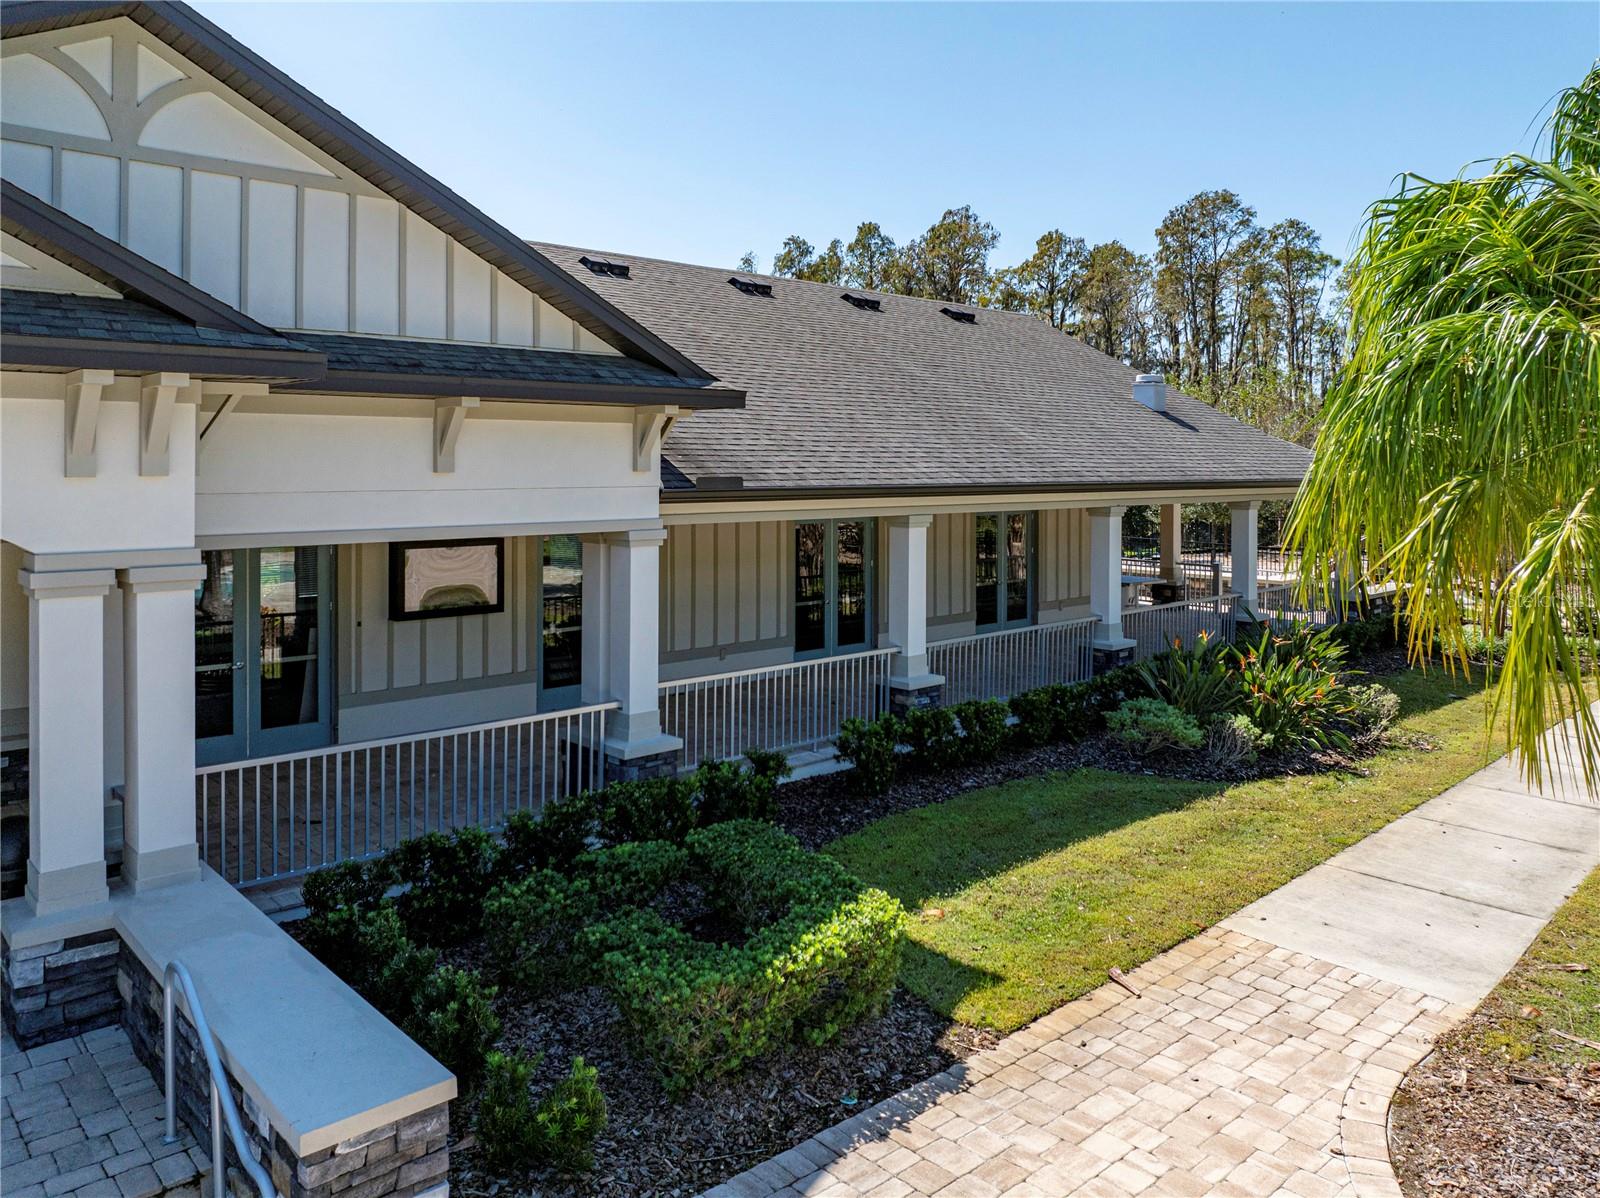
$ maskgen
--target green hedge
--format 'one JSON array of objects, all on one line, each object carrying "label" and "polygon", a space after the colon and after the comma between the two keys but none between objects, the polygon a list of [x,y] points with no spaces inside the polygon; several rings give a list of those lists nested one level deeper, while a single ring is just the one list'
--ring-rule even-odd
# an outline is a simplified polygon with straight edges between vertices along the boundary
[{"label": "green hedge", "polygon": [[688,875],[699,881],[712,904],[748,938],[740,945],[707,943],[666,922],[653,910],[635,907],[595,924],[583,937],[633,1036],[656,1063],[668,1088],[680,1091],[702,1078],[726,1074],[778,1044],[797,1039],[822,1044],[846,1025],[885,1007],[898,969],[906,916],[896,899],[859,883],[833,859],[806,851],[790,836],[768,825],[738,820],[697,831],[688,837]]}]

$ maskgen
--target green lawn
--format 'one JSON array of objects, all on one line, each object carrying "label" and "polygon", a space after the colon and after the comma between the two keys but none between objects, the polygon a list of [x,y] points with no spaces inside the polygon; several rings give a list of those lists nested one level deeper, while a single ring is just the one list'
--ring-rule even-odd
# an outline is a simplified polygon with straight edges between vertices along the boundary
[{"label": "green lawn", "polygon": [[1478,769],[1504,748],[1485,746],[1484,696],[1477,687],[1437,669],[1379,679],[1402,696],[1401,733],[1428,738],[1433,750],[1389,749],[1370,762],[1370,776],[1326,775],[1223,785],[1081,770],[1013,782],[891,817],[835,843],[829,850],[862,878],[896,895],[914,914],[902,980],[936,1009],[963,1022],[1010,1031],[1105,982],[1111,965],[1131,968],[1205,928],[1341,850]]},{"label": "green lawn", "polygon": [[[1494,1020],[1483,1033],[1484,1047],[1518,1061],[1533,1059],[1560,1067],[1582,1059],[1600,1061],[1600,997],[1600,870],[1595,870],[1560,909],[1513,968],[1486,999],[1481,1010]],[[1584,971],[1570,971],[1558,967],[1573,964],[1588,966]]]}]

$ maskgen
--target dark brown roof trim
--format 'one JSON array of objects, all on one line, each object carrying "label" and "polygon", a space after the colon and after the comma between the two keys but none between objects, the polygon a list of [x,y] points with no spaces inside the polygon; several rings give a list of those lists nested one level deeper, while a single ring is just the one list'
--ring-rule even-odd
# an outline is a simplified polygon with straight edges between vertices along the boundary
[{"label": "dark brown roof trim", "polygon": [[672,405],[692,409],[722,409],[743,407],[745,392],[727,388],[701,388],[509,380],[457,376],[349,371],[332,371],[303,385],[275,388],[280,391],[386,396],[421,396],[426,397],[471,396],[488,399],[630,406],[643,405]]},{"label": "dark brown roof trim", "polygon": [[375,138],[182,2],[97,3],[92,0],[37,0],[31,3],[9,3],[0,8],[0,35],[10,37],[121,17],[129,18],[281,123],[495,265],[611,345],[684,377],[709,378],[711,374],[597,293],[581,283],[448,188]]},{"label": "dark brown roof trim", "polygon": [[1144,480],[1125,482],[1115,480],[1070,484],[1053,482],[965,485],[840,487],[808,488],[749,488],[710,490],[694,488],[661,489],[662,502],[686,503],[761,500],[866,499],[952,495],[1006,495],[1039,492],[1063,494],[1116,492],[1134,495],[1147,492],[1154,498],[1179,490],[1216,490],[1263,489],[1299,486],[1303,480],[1297,477],[1280,479],[1244,479],[1208,478],[1201,480]]},{"label": "dark brown roof trim", "polygon": [[9,182],[0,182],[0,228],[41,252],[129,298],[140,300],[189,322],[209,328],[268,336],[280,336],[277,332],[101,234],[39,198]]},{"label": "dark brown roof trim", "polygon": [[223,377],[297,384],[316,381],[325,375],[326,360],[323,354],[306,351],[189,346],[150,342],[118,342],[89,339],[0,335],[0,356],[8,368],[35,367],[58,370],[110,369],[128,372],[184,372],[212,378]]}]

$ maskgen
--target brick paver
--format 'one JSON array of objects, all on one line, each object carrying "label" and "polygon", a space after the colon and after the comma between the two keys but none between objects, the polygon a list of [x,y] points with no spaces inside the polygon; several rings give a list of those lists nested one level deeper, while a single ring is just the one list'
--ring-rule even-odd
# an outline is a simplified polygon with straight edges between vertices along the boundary
[{"label": "brick paver", "polygon": [[1364,1196],[1397,1195],[1383,1137],[1388,1099],[1403,1072],[1426,1052],[1434,1037],[1467,1012],[1436,998],[1219,927],[1163,954],[1128,974],[1138,998],[1112,982],[1054,1011],[994,1047],[707,1192],[706,1198],[961,1198],[1059,1198],[1066,1195]]},{"label": "brick paver", "polygon": [[0,1044],[0,1161],[5,1198],[152,1198],[168,1189],[194,1184],[204,1163],[200,1151],[181,1126],[178,1144],[164,1145],[164,1104],[154,1079],[135,1056],[126,1034],[119,1028],[105,1028],[22,1052],[7,1034]]}]

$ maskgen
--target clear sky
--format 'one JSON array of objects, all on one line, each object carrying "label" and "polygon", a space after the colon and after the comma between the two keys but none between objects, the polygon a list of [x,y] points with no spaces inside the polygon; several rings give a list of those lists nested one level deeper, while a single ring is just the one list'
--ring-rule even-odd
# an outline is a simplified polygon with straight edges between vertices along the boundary
[{"label": "clear sky", "polygon": [[483,210],[525,237],[729,266],[749,249],[766,265],[785,234],[798,232],[819,246],[873,218],[900,242],[920,233],[947,207],[968,203],[1002,232],[994,266],[1025,258],[1038,234],[1051,227],[1148,251],[1163,213],[1200,189],[1229,187],[1257,209],[1263,223],[1298,215],[1341,257],[1367,205],[1403,170],[1448,177],[1467,162],[1534,145],[1550,100],[1600,56],[1600,1],[1554,4],[549,4],[509,3],[313,4],[199,3],[206,15]]}]

